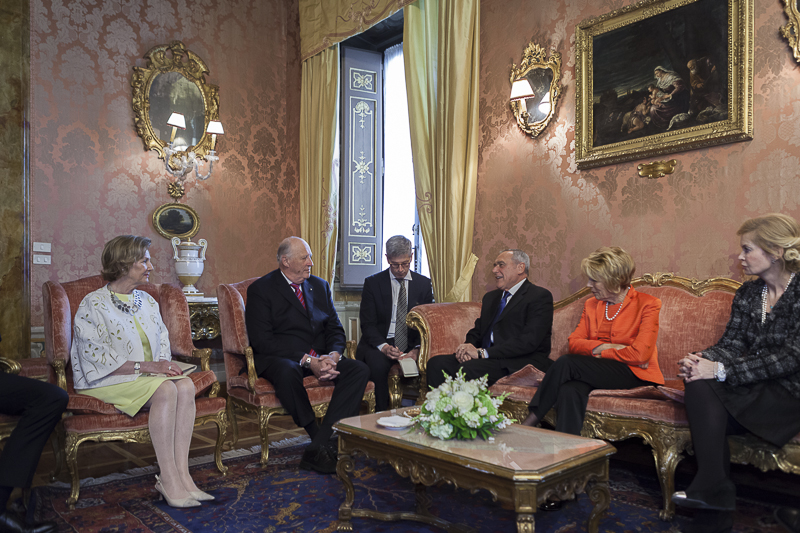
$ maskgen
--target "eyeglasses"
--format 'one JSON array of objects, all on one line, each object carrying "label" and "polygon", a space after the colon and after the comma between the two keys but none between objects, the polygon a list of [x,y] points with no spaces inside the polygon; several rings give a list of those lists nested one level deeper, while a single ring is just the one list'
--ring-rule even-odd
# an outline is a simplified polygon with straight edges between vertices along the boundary
[{"label": "eyeglasses", "polygon": [[391,262],[387,263],[393,268],[409,268],[411,263],[410,261],[408,261],[401,263]]}]

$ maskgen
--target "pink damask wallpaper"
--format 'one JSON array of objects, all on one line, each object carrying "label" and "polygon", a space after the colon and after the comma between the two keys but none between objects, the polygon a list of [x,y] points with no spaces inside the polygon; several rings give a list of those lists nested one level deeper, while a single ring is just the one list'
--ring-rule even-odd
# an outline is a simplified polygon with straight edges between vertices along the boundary
[{"label": "pink damask wallpaper", "polygon": [[[715,276],[742,278],[736,257],[739,251],[736,230],[746,218],[777,210],[800,218],[800,148],[800,68],[778,30],[786,21],[781,0],[755,0],[754,107],[754,140],[578,172],[574,158],[575,89],[575,26],[582,20],[618,9],[633,2],[617,0],[568,0],[534,3],[527,0],[482,0],[481,9],[480,143],[474,251],[479,258],[473,285],[473,300],[495,285],[489,269],[498,252],[507,247],[520,247],[532,255],[530,280],[550,289],[557,300],[583,287],[579,261],[601,245],[618,245],[630,251],[637,263],[637,273],[669,272],[702,279]],[[508,105],[510,66],[521,61],[523,49],[532,40],[561,52],[564,92],[550,127],[536,139],[525,136],[517,126]],[[679,161],[674,174],[654,181],[638,177],[638,163],[673,158]]]},{"label": "pink damask wallpaper", "polygon": [[218,283],[237,281],[265,273],[275,267],[275,252],[282,237],[299,232],[298,193],[300,60],[297,0],[153,0],[147,1],[31,0],[31,40],[32,240],[53,243],[52,264],[32,267],[32,325],[42,325],[41,284],[48,279],[66,281],[99,273],[101,247],[114,235],[132,233],[152,238],[151,254],[156,268],[155,282],[177,282],[170,243],[156,233],[151,224],[152,212],[169,201],[163,164],[153,152],[146,152],[134,129],[130,81],[134,66],[145,66],[144,54],[154,46],[180,40],[207,63],[210,71],[205,80],[219,86],[220,114],[226,133],[218,145],[220,159],[211,178],[203,183],[190,178],[183,202],[196,209],[202,221],[198,237],[209,241],[206,269],[197,287],[212,296]]}]

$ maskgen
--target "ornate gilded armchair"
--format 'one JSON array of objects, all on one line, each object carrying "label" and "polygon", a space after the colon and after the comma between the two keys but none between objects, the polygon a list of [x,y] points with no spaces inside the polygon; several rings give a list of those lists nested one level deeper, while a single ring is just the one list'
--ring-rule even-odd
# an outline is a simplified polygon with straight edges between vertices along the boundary
[{"label": "ornate gilded armchair", "polygon": [[465,342],[466,333],[474,326],[475,321],[480,314],[481,302],[459,302],[457,303],[438,303],[419,305],[409,312],[407,316],[407,325],[419,330],[421,342],[418,365],[420,374],[419,381],[419,393],[417,404],[423,404],[428,391],[427,378],[427,364],[431,357],[455,353],[456,347]]},{"label": "ornate gilded armchair", "polygon": [[[219,285],[217,291],[224,358],[226,371],[229,417],[232,421],[234,438],[234,447],[238,439],[238,429],[234,411],[235,407],[258,414],[260,431],[261,451],[261,466],[267,467],[269,454],[268,424],[271,417],[276,414],[287,414],[277,397],[273,385],[265,379],[258,376],[255,371],[253,350],[250,345],[245,322],[245,309],[248,287],[259,278],[252,278],[238,283]],[[316,415],[319,419],[326,413],[334,388],[332,382],[320,382],[315,376],[307,376],[303,382]],[[365,390],[364,401],[368,403],[370,413],[375,411],[374,384],[370,381]],[[346,352],[347,357],[353,357],[353,344],[349,343]]]},{"label": "ornate gilded armchair", "polygon": [[[74,388],[70,360],[74,318],[79,304],[87,294],[102,287],[105,283],[100,275],[62,284],[51,281],[44,282],[43,289],[45,333],[47,359],[55,370],[55,383],[69,393],[67,413],[58,430],[65,452],[72,488],[67,504],[73,509],[79,495],[77,452],[80,444],[87,441],[105,442],[114,441],[145,443],[151,442],[148,428],[149,412],[144,410],[132,417],[121,413],[112,405],[90,396],[77,393]],[[210,349],[196,350],[192,344],[188,305],[181,290],[170,284],[142,286],[159,304],[161,314],[169,332],[169,338],[173,358],[199,364],[200,369],[190,374],[196,389],[196,427],[212,422],[218,426],[218,436],[215,449],[215,461],[218,469],[224,474],[228,469],[221,463],[221,450],[227,431],[227,415],[225,398],[218,398],[219,384],[209,365]]]}]

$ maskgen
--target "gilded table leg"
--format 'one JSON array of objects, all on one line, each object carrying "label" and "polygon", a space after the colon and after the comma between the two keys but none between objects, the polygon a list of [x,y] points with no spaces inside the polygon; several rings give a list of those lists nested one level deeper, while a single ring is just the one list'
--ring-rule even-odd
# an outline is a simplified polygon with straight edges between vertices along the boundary
[{"label": "gilded table leg", "polygon": [[416,514],[430,516],[430,508],[432,501],[431,497],[427,493],[425,484],[417,483],[415,486]]},{"label": "gilded table leg", "polygon": [[337,531],[353,531],[351,520],[352,518],[352,511],[354,500],[354,486],[350,478],[349,473],[354,471],[354,463],[350,455],[340,453],[337,464],[337,475],[342,482],[346,491],[346,496],[345,500],[340,506],[337,527]]},{"label": "gilded table leg", "polygon": [[590,533],[598,533],[599,521],[605,513],[609,506],[610,500],[610,494],[607,481],[593,482],[588,492],[589,499],[595,504],[587,524],[587,531]]},{"label": "gilded table leg", "polygon": [[517,513],[517,533],[535,533],[535,519],[533,514],[523,513]]}]

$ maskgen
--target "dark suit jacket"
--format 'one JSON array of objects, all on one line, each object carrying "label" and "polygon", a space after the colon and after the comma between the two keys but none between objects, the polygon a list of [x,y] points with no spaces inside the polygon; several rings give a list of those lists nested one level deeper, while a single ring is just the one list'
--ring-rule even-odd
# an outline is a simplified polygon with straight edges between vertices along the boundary
[{"label": "dark suit jacket", "polygon": [[[508,303],[494,328],[494,344],[488,349],[489,359],[501,361],[501,367],[513,373],[530,363],[545,372],[552,362],[548,357],[551,350],[551,336],[553,317],[553,300],[551,292],[526,280]],[[480,348],[484,336],[491,325],[502,298],[503,290],[497,289],[487,293],[483,299],[481,313],[472,329],[467,333],[466,342]]]},{"label": "dark suit jacket", "polygon": [[[363,360],[363,351],[367,348],[376,348],[387,341],[387,335],[392,321],[392,284],[390,270],[386,270],[365,278],[360,309],[360,323],[362,335],[358,346],[356,358]],[[430,279],[412,271],[407,292],[407,309],[409,310],[418,305],[433,303],[433,293]],[[419,344],[419,334],[416,330],[408,328],[408,346],[412,348]]]},{"label": "dark suit jacket", "polygon": [[268,357],[284,357],[300,362],[301,358],[313,348],[319,355],[335,351],[344,354],[346,339],[345,333],[335,310],[329,285],[321,278],[312,276],[302,284],[307,311],[302,305],[280,270],[274,270],[251,284],[248,289],[245,316],[250,344],[254,351],[256,372],[260,375],[264,368],[263,361]]}]

